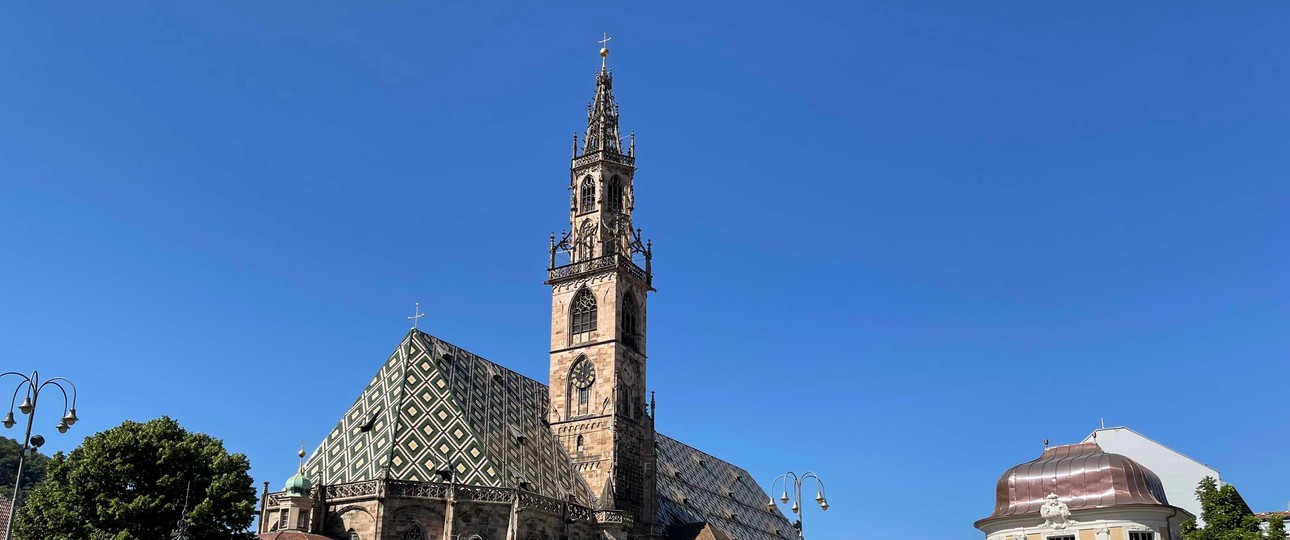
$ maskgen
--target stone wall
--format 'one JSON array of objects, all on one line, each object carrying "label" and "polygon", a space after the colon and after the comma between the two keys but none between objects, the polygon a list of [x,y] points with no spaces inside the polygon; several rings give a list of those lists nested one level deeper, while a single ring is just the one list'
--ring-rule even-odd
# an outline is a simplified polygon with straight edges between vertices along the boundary
[{"label": "stone wall", "polygon": [[[421,528],[423,540],[438,540],[444,537],[446,501],[429,499],[386,500],[383,505],[375,500],[339,503],[328,508],[323,534],[333,538],[348,540],[350,530],[357,534],[360,540],[405,540],[414,527]],[[458,501],[453,508],[452,538],[467,540],[478,534],[479,540],[506,540],[512,504],[472,501]],[[566,523],[563,516],[533,509],[522,509],[517,516],[517,540],[557,540],[568,534],[569,540],[594,540],[598,525],[586,522]]]}]

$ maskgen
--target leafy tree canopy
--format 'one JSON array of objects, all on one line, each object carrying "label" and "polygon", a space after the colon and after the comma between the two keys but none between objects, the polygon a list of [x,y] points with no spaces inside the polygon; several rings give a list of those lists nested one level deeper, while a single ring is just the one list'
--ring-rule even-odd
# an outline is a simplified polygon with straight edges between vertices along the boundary
[{"label": "leafy tree canopy", "polygon": [[204,434],[188,432],[167,416],[144,423],[126,422],[117,427],[90,436],[68,456],[58,452],[49,463],[47,475],[20,510],[15,522],[14,540],[36,540],[102,538],[117,540],[152,540],[173,538],[188,493],[188,535],[194,540],[240,540],[253,538],[247,530],[255,513],[255,493],[246,455],[227,453],[221,441]]},{"label": "leafy tree canopy", "polygon": [[[0,494],[10,498],[15,484],[19,457],[23,446],[16,440],[5,437],[0,437]],[[34,453],[25,460],[22,475],[23,479],[20,496],[25,497],[28,492],[44,478],[49,458],[42,454]]]},{"label": "leafy tree canopy", "polygon": [[1201,519],[1205,522],[1205,527],[1198,527],[1194,519],[1183,524],[1183,540],[1263,540],[1258,519],[1253,513],[1234,487],[1228,484],[1218,488],[1216,479],[1207,476],[1199,483],[1196,493],[1201,503]]},{"label": "leafy tree canopy", "polygon": [[1285,526],[1285,518],[1281,515],[1271,515],[1268,520],[1269,526],[1268,531],[1266,536],[1266,540],[1287,540],[1287,532]]}]

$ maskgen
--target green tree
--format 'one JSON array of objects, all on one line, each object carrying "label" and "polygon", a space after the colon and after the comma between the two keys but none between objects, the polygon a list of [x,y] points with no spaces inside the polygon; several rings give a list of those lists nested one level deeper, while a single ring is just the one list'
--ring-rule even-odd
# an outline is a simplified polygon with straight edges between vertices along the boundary
[{"label": "green tree", "polygon": [[193,540],[238,540],[254,538],[247,530],[255,513],[255,496],[246,455],[227,453],[221,441],[204,434],[188,432],[169,416],[143,423],[128,421],[117,427],[91,436],[69,454],[57,453],[49,463],[47,475],[20,510],[14,528],[14,540],[38,540],[104,538],[115,540],[156,540],[173,538],[188,493],[188,533]]},{"label": "green tree", "polygon": [[[23,446],[16,440],[0,436],[0,493],[7,497],[11,497],[16,478],[19,456]],[[42,481],[45,475],[49,457],[38,453],[28,456],[23,465],[23,480],[19,498],[25,498],[36,485]]]},{"label": "green tree", "polygon": [[1228,484],[1218,488],[1216,479],[1207,476],[1199,483],[1196,493],[1201,505],[1201,519],[1205,523],[1204,527],[1199,527],[1194,519],[1183,524],[1183,540],[1263,540],[1258,520],[1234,487]]},{"label": "green tree", "polygon": [[1287,532],[1285,528],[1285,517],[1278,514],[1274,514],[1268,518],[1269,528],[1266,536],[1266,540],[1287,540]]}]

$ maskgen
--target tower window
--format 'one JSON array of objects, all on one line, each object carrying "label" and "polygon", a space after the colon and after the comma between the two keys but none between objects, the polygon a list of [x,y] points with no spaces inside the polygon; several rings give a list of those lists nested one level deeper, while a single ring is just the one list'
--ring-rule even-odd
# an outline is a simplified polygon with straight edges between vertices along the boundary
[{"label": "tower window", "polygon": [[621,180],[618,176],[613,176],[608,184],[608,191],[606,199],[609,210],[613,212],[621,211],[623,198],[623,188]]},{"label": "tower window", "polygon": [[571,312],[572,326],[571,330],[573,334],[579,334],[593,331],[596,327],[597,323],[597,306],[595,298],[589,289],[583,288],[575,296],[573,300]]},{"label": "tower window", "polygon": [[278,530],[284,530],[288,529],[289,523],[289,509],[281,509],[279,516]]},{"label": "tower window", "polygon": [[580,190],[580,198],[579,211],[585,213],[594,210],[595,202],[595,184],[591,176],[586,176],[582,182]]},{"label": "tower window", "polygon": [[639,331],[638,325],[639,319],[639,309],[635,297],[630,293],[624,294],[621,312],[621,337],[623,341],[633,348],[637,348],[637,341],[636,337]]},{"label": "tower window", "polygon": [[578,435],[576,441],[576,451],[580,453],[584,451],[584,435]]}]

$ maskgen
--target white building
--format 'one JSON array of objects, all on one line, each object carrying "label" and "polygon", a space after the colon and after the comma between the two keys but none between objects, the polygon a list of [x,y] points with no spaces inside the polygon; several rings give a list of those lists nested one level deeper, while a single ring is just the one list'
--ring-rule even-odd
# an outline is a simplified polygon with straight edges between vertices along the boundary
[{"label": "white building", "polygon": [[1195,494],[1199,483],[1206,475],[1215,478],[1221,487],[1223,483],[1218,471],[1126,427],[1113,427],[1096,430],[1085,439],[1084,443],[1096,442],[1104,451],[1125,456],[1151,470],[1161,479],[1168,502],[1197,516],[1201,515],[1201,505]]}]

